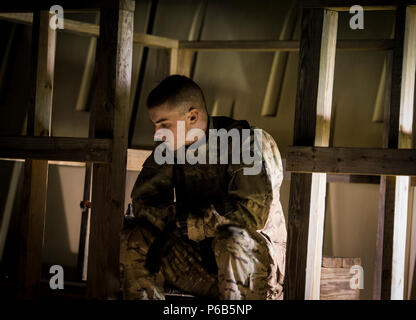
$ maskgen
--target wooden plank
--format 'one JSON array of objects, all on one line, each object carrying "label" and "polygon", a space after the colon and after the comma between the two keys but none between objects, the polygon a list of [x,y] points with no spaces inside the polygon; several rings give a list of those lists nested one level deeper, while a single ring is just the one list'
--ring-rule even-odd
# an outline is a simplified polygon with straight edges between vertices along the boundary
[{"label": "wooden plank", "polygon": [[351,289],[350,282],[353,276],[350,272],[350,268],[354,265],[358,265],[361,266],[361,258],[334,257],[322,257],[322,261],[320,295],[320,300],[359,300],[360,294],[360,289]]},{"label": "wooden plank", "polygon": [[[158,36],[149,34],[139,33],[134,33],[133,38],[133,42],[140,44],[150,47],[161,48],[178,48],[179,44],[178,40]],[[99,37],[99,26],[91,23],[82,22],[68,19],[64,19],[64,29],[59,31],[72,33],[83,36],[88,36]],[[0,18],[6,20],[18,23],[31,24],[33,15],[30,13],[0,13]]]},{"label": "wooden plank", "polygon": [[[391,83],[392,60],[393,58],[392,51],[388,51],[385,57],[382,71],[378,87],[374,109],[373,113],[372,122],[384,122],[384,114],[386,109],[389,108],[390,102],[390,96],[391,92],[390,89],[392,84]],[[383,146],[387,146],[384,144],[383,142]]]},{"label": "wooden plank", "polygon": [[342,261],[342,267],[345,268],[349,268],[355,265],[361,265],[361,259],[359,258],[354,258],[344,257]]},{"label": "wooden plank", "polygon": [[370,0],[361,0],[358,2],[354,0],[303,0],[303,6],[309,8],[326,8],[337,9],[341,11],[348,11],[351,6],[358,4],[362,6],[366,10],[371,10],[369,11],[378,10],[395,10],[396,6],[412,5],[416,4],[416,0],[376,0],[378,1]]},{"label": "wooden plank", "polygon": [[[416,7],[407,7],[405,13],[405,24],[404,41],[401,85],[400,96],[399,128],[398,147],[411,149],[413,146],[412,137],[414,103],[416,64]],[[405,262],[407,231],[407,224],[409,193],[410,184],[409,177],[404,176],[396,177],[396,182],[394,214],[392,269],[391,293],[390,298],[393,300],[401,300],[404,298]]]},{"label": "wooden plank", "polygon": [[[382,177],[380,187],[379,219],[377,232],[376,259],[373,296],[374,299],[403,299],[404,268],[406,237],[408,192],[410,184],[409,177]],[[398,7],[396,15],[395,40],[396,46],[393,52],[392,80],[390,109],[386,111],[385,122],[384,146],[390,148],[412,148],[412,132],[416,55],[415,43],[416,29],[416,19],[415,8]],[[414,159],[405,165],[409,167],[414,163]]]},{"label": "wooden plank", "polygon": [[[5,1],[1,2],[0,7],[0,12],[32,12],[38,10],[42,10],[49,11],[50,7],[57,4],[57,2],[53,0],[39,0],[35,2],[30,0],[22,0],[18,1],[10,1],[12,2]],[[112,7],[113,0],[92,0],[88,1],[76,0],[60,0],[59,3],[65,10],[82,9],[98,9],[104,6]]]},{"label": "wooden plank", "polygon": [[[299,51],[299,41],[293,40],[211,40],[193,41],[179,40],[179,49],[186,49],[194,51],[231,51],[266,52],[273,52],[277,51],[286,52],[295,52]],[[341,40],[337,42],[337,49],[344,51],[358,51],[373,50],[375,51],[392,49],[395,43],[390,39],[362,39],[360,40]]]},{"label": "wooden plank", "polygon": [[[299,41],[293,40],[207,40],[199,41],[179,40],[142,33],[134,33],[133,42],[150,47],[161,48],[165,48],[188,49],[192,51],[243,51],[266,52],[282,51],[283,52],[295,52],[299,51]],[[337,42],[337,49],[343,51],[373,51],[388,50],[394,48],[394,42],[390,39],[361,39],[357,40],[341,40]],[[65,28],[61,31],[72,33],[83,36],[90,36],[99,37],[99,26],[92,24],[68,19],[64,19]],[[0,13],[0,18],[6,20],[18,23],[30,24],[32,21],[32,13]]]},{"label": "wooden plank", "polygon": [[190,77],[192,62],[192,58],[193,54],[192,51],[188,50],[178,49],[171,49],[170,62],[170,73],[171,75],[176,74],[184,75],[185,76]]},{"label": "wooden plank", "polygon": [[322,267],[321,274],[321,291],[320,300],[359,300],[360,294],[360,289],[351,289],[350,283],[352,276],[350,273],[350,268],[326,268]]},{"label": "wooden plank", "polygon": [[343,263],[343,258],[341,257],[322,257],[322,267],[329,268],[341,268]]},{"label": "wooden plank", "polygon": [[[303,9],[302,29],[299,65],[298,87],[296,100],[294,141],[294,145],[327,145],[329,141],[329,128],[332,99],[332,93],[336,45],[337,23],[338,16],[336,12],[320,9]],[[294,173],[291,177],[288,228],[285,299],[319,299],[323,230],[325,208],[326,174],[304,174]]]},{"label": "wooden plank", "polygon": [[[261,112],[261,116],[276,116],[278,111],[278,107],[284,80],[286,73],[289,54],[286,52],[282,52],[276,51],[274,54],[270,70],[262,107]],[[291,40],[295,33],[296,27],[296,23],[301,13],[298,1],[294,1],[289,8],[289,9],[285,16],[279,36],[279,40]]]},{"label": "wooden plank", "polygon": [[179,45],[178,40],[148,34],[138,33],[134,33],[133,40],[136,44],[137,43],[148,46],[148,47],[163,48],[178,48]]},{"label": "wooden plank", "polygon": [[378,176],[364,175],[360,175],[338,174],[327,174],[327,182],[330,183],[354,183],[375,184],[379,184],[380,182],[380,177]]},{"label": "wooden plank", "polygon": [[[20,223],[20,233],[18,282],[17,293],[19,298],[34,298],[38,295],[42,264],[42,253],[44,230],[44,223],[46,208],[46,199],[48,175],[48,162],[39,160],[26,160],[24,171],[24,198],[23,210]],[[37,11],[34,15],[34,20],[32,32],[32,56],[30,78],[32,89],[29,105],[27,129],[27,135],[47,136],[51,134],[51,120],[53,89],[54,70],[56,43],[56,32],[49,27],[49,11]]]},{"label": "wooden plank", "polygon": [[[149,54],[149,47],[143,47],[140,51],[139,63],[137,63],[137,74],[133,71],[133,77],[136,75],[133,79],[132,84],[130,99],[130,108],[128,117],[129,121],[128,146],[131,146],[132,144],[140,101],[140,98],[142,93],[146,70],[147,63]],[[153,0],[148,3],[148,6],[146,20],[144,30],[146,34],[151,34],[153,31],[158,3],[158,0]],[[157,50],[158,53],[167,51],[169,50]]]},{"label": "wooden plank", "polygon": [[[88,111],[89,107],[87,106],[89,97],[90,96],[93,78],[95,65],[95,55],[96,49],[97,37],[90,37],[89,41],[85,64],[78,93],[77,100],[75,108],[76,111]],[[99,15],[97,12],[95,18],[95,23],[99,24]]]},{"label": "wooden plank", "polygon": [[35,159],[48,160],[70,161],[81,162],[89,161],[94,162],[110,162],[111,158],[110,152],[112,143],[111,139],[68,138],[66,137],[40,137],[19,136],[15,137],[0,137],[0,157],[5,158]]},{"label": "wooden plank", "polygon": [[346,148],[336,147],[332,148],[314,147],[290,146],[288,150],[286,161],[286,170],[296,172],[320,172],[350,174],[383,175],[395,175],[416,176],[416,149],[396,149],[374,148]]},{"label": "wooden plank", "polygon": [[[121,232],[124,208],[128,130],[128,115],[131,81],[133,41],[133,32],[134,10],[129,9],[134,6],[135,2],[130,0],[120,0],[118,10],[102,8],[100,15],[100,36],[97,43],[96,66],[98,74],[95,98],[93,104],[92,116],[93,134],[95,138],[112,138],[112,162],[108,164],[93,164],[92,200],[87,280],[87,294],[88,298],[109,299],[118,299],[120,289],[119,276],[120,230]],[[129,8],[124,7],[127,2]]]},{"label": "wooden plank", "polygon": [[[141,171],[144,162],[151,153],[151,150],[133,149],[127,149],[127,171]],[[67,161],[53,160],[49,160],[47,164],[51,165],[66,166],[85,167],[85,162]],[[0,160],[9,161],[24,162],[24,159],[8,158],[0,158]],[[103,139],[106,141],[111,141],[109,140]]]}]

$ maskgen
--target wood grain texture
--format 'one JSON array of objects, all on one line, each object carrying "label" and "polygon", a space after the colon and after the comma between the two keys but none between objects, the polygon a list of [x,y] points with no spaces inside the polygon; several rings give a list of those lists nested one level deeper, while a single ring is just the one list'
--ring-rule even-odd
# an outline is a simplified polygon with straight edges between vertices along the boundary
[{"label": "wood grain texture", "polygon": [[184,75],[185,76],[190,77],[191,71],[193,53],[189,50],[179,49],[171,49],[170,62],[170,73],[171,75],[176,74]]},{"label": "wood grain texture", "polygon": [[[335,62],[337,32],[338,18],[338,13],[333,11],[325,10],[323,20],[318,85],[318,92],[316,106],[316,120],[315,137],[314,146],[329,147],[332,103],[333,86]],[[308,240],[308,251],[306,277],[305,299],[319,299],[320,293],[320,278],[324,229],[325,209],[326,185],[326,173],[312,173],[312,180]]]},{"label": "wood grain texture", "polygon": [[[143,33],[134,33],[133,38],[134,42],[148,47],[186,49],[193,51],[236,51],[259,52],[295,52],[299,51],[300,42],[295,40],[204,40],[200,41],[190,40],[179,40]],[[337,50],[344,51],[372,51],[389,50],[394,47],[394,41],[390,39],[359,39],[355,40],[341,40],[336,43]],[[61,31],[72,33],[83,36],[88,36],[99,37],[99,27],[94,24],[67,19],[64,22],[65,28]],[[32,13],[0,13],[0,19],[2,19],[18,23],[32,24]]]},{"label": "wood grain texture", "polygon": [[[297,90],[295,114],[294,145],[312,145],[328,146],[331,114],[332,92],[336,45],[337,23],[338,16],[336,12],[320,9],[304,9],[302,19],[302,30],[300,48],[298,84]],[[319,299],[323,230],[325,208],[326,174],[307,174],[293,173],[291,177],[291,183],[289,207],[285,295],[285,299]]]},{"label": "wood grain texture", "polygon": [[339,10],[348,10],[352,6],[358,4],[362,6],[367,10],[394,10],[397,6],[402,5],[416,5],[416,0],[376,0],[378,1],[370,0],[362,0],[358,2],[354,0],[303,0],[302,3],[304,7],[311,8],[330,8],[334,9],[339,8]]},{"label": "wood grain texture", "polygon": [[320,297],[321,300],[360,300],[360,289],[351,289],[350,282],[354,274],[350,273],[351,266],[356,265],[361,266],[361,258],[326,257],[323,257],[322,264],[321,274]]},{"label": "wood grain texture", "polygon": [[110,162],[111,158],[111,153],[112,139],[106,139],[73,138],[59,137],[42,137],[18,136],[16,137],[0,137],[0,158],[7,158],[33,159],[42,160],[51,160],[68,161],[83,162],[87,161],[94,162]]},{"label": "wood grain texture", "polygon": [[[124,207],[128,135],[128,116],[130,96],[132,63],[134,12],[120,8],[116,10],[105,8],[101,10],[100,35],[97,44],[96,62],[97,76],[96,92],[94,96],[91,123],[93,127],[92,135],[96,138],[108,138],[113,140],[111,153],[113,158],[110,164],[93,164],[92,200],[90,234],[88,254],[89,253],[87,279],[87,297],[97,299],[118,299],[120,289],[119,274],[120,230],[121,232]],[[134,1],[130,1],[132,6],[134,6]]]},{"label": "wood grain texture", "polygon": [[416,149],[396,149],[374,148],[347,148],[335,147],[331,148],[315,147],[291,146],[288,150],[286,161],[286,170],[296,172],[321,172],[347,174],[383,175],[397,175],[416,176]]},{"label": "wood grain texture", "polygon": [[[385,177],[381,176],[378,227],[377,231],[376,258],[373,297],[375,299],[403,299],[405,250],[406,241],[408,194],[410,186],[410,178],[405,176],[395,177]],[[401,152],[412,147],[412,136],[416,56],[416,11],[414,7],[399,6],[396,12],[395,47],[393,51],[392,72],[392,83],[390,95],[390,104],[385,113],[384,146],[390,148],[402,148]],[[410,157],[407,163],[403,163],[403,168],[408,168],[415,164],[414,157]],[[406,175],[416,175],[410,171]],[[410,149],[409,153],[416,149]]]},{"label": "wood grain texture", "polygon": [[[145,46],[159,48],[178,48],[179,44],[178,40],[149,34],[141,33],[133,33],[133,41],[136,43],[141,44]],[[95,24],[78,21],[69,19],[64,19],[64,29],[59,31],[67,32],[83,36],[99,37],[100,32],[99,30],[99,26]],[[0,19],[2,19],[18,23],[31,24],[34,16],[30,13],[0,13]]]},{"label": "wood grain texture", "polygon": [[[282,52],[276,51],[273,56],[273,60],[271,65],[261,111],[261,116],[276,116],[284,80],[287,68],[287,63],[289,55],[287,52]],[[281,28],[278,40],[290,40],[293,38],[297,24],[296,22],[300,15],[299,5],[298,1],[293,1],[289,8],[289,9],[284,18],[282,28]]]},{"label": "wood grain texture", "polygon": [[[277,51],[284,52],[298,52],[300,47],[300,42],[295,40],[209,40],[193,41],[179,40],[179,49],[187,49],[193,51],[235,51],[258,52],[273,52]],[[341,40],[336,43],[337,50],[344,51],[371,51],[388,50],[394,48],[394,42],[390,39],[361,39],[357,40]]]},{"label": "wood grain texture", "polygon": [[321,300],[360,300],[360,289],[351,289],[350,282],[355,273],[351,273],[350,268],[356,265],[361,267],[361,259],[352,257],[323,257],[322,260],[321,279],[320,296]]},{"label": "wood grain texture", "polygon": [[[48,174],[48,162],[39,160],[26,160],[24,171],[24,188],[23,211],[20,218],[19,257],[17,294],[19,298],[29,299],[36,298],[39,292],[39,283],[41,275],[44,228]],[[31,89],[28,114],[27,131],[27,136],[49,136],[51,131],[51,119],[56,42],[56,32],[49,28],[49,11],[35,11],[32,33],[32,50],[30,75]]]},{"label": "wood grain texture", "polygon": [[[58,2],[51,0],[39,0],[35,2],[30,0],[21,0],[19,1],[5,2],[3,1],[0,5],[0,12],[32,12],[38,10],[49,10],[49,8]],[[58,4],[67,10],[72,9],[97,9],[105,5],[112,6],[115,0],[93,0],[89,1],[77,0],[61,0]]]}]

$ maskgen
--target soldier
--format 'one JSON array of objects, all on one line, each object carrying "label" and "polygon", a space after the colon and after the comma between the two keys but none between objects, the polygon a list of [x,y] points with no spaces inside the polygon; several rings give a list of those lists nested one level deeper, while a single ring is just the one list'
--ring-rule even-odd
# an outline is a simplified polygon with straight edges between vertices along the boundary
[{"label": "soldier", "polygon": [[[257,174],[246,174],[245,169],[253,166],[241,162],[235,163],[229,159],[235,145],[227,141],[228,162],[208,163],[161,163],[155,158],[156,148],[146,160],[133,188],[132,195],[134,219],[125,224],[122,232],[120,261],[122,290],[125,299],[164,299],[165,283],[198,297],[216,297],[220,299],[283,299],[282,289],[285,269],[286,229],[284,217],[279,197],[283,174],[281,158],[276,143],[267,132],[261,130],[260,141],[261,160]],[[161,132],[168,130],[173,133],[170,148],[176,161],[180,150],[198,146],[196,154],[202,150],[212,151],[212,141],[208,139],[212,129],[223,129],[240,133],[247,129],[250,134],[248,146],[253,150],[256,146],[254,130],[246,121],[239,121],[226,117],[214,117],[208,115],[203,94],[199,86],[189,78],[177,75],[168,77],[152,90],[147,99],[148,114],[155,127],[155,138]],[[179,123],[184,123],[185,137],[191,132],[202,132],[180,142]]]}]

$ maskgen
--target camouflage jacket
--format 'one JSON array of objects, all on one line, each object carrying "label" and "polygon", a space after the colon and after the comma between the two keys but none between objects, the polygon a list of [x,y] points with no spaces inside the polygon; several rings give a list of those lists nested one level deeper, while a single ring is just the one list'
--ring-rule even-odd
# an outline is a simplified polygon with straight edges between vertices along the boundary
[{"label": "camouflage jacket", "polygon": [[[256,239],[269,248],[271,263],[277,266],[279,273],[279,282],[283,281],[285,267],[286,233],[285,221],[280,201],[280,188],[283,178],[283,173],[281,157],[276,143],[268,133],[262,130],[261,149],[262,160],[260,173],[253,175],[245,175],[243,169],[253,165],[239,164],[233,164],[229,155],[229,164],[188,164],[168,164],[158,165],[154,158],[154,152],[147,158],[137,179],[131,195],[133,202],[133,211],[135,216],[146,219],[161,230],[165,228],[167,224],[173,221],[178,221],[186,226],[188,238],[197,242],[215,235],[215,231],[218,226],[224,224],[235,224],[244,227]],[[253,150],[254,142],[253,128],[246,121],[239,121],[226,117],[209,117],[209,129],[235,129],[239,130],[250,129],[250,145]],[[231,142],[229,142],[229,152],[231,152]],[[208,150],[208,137],[205,146]]]}]

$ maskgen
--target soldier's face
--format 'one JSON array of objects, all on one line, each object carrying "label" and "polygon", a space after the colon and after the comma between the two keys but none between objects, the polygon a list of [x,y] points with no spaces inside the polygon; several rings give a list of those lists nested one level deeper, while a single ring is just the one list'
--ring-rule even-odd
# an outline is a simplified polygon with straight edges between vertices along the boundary
[{"label": "soldier's face", "polygon": [[[185,113],[186,107],[172,108],[165,104],[149,109],[149,116],[154,125],[154,133],[155,141],[161,141],[159,140],[167,141],[167,145],[175,150],[176,150],[185,144],[188,145],[196,141],[200,137],[195,137],[190,142],[185,139],[189,130],[201,127],[201,115],[199,109],[191,108]],[[168,129],[171,133],[170,137],[171,141],[165,137],[163,131],[158,131],[161,129]]]},{"label": "soldier's face", "polygon": [[[154,125],[154,133],[155,139],[160,133],[159,129],[167,129],[171,131],[173,141],[169,141],[168,145],[173,146],[174,150],[175,150],[181,146],[177,141],[178,121],[185,121],[186,116],[180,109],[170,108],[166,103],[159,106],[149,109],[149,116]],[[163,137],[162,140],[167,141],[166,137]]]}]

